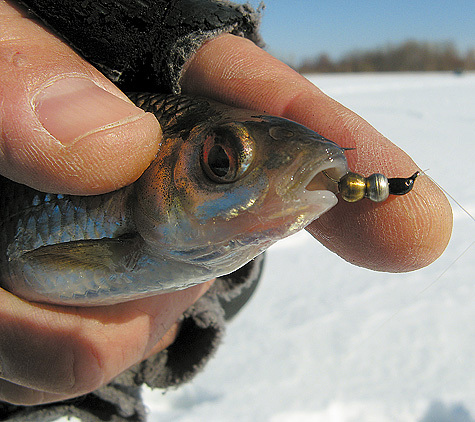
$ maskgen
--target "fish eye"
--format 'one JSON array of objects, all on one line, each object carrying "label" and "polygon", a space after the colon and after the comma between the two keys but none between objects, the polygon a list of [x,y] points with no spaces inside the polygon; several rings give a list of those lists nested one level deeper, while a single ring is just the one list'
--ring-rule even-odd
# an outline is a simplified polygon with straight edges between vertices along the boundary
[{"label": "fish eye", "polygon": [[238,158],[236,152],[221,137],[212,135],[207,138],[204,145],[202,156],[202,163],[205,173],[212,181],[220,183],[230,183],[235,181],[239,163],[238,162]]},{"label": "fish eye", "polygon": [[206,137],[203,147],[201,160],[204,171],[210,180],[219,183],[231,183],[236,181],[244,174],[252,160],[253,150],[249,145],[250,141],[247,136],[242,137],[243,133],[236,132],[230,128],[226,128],[223,130],[217,130]]},{"label": "fish eye", "polygon": [[225,178],[229,176],[231,171],[231,160],[230,154],[222,145],[216,144],[210,148],[208,153],[207,160],[207,165],[215,177],[221,178]]}]

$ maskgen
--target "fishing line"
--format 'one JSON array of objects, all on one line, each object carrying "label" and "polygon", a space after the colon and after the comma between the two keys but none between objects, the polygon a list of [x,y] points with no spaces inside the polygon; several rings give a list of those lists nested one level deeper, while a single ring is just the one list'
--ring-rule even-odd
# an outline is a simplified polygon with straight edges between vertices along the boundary
[{"label": "fishing line", "polygon": [[420,171],[422,172],[420,173],[424,175],[427,177],[440,189],[458,206],[475,222],[475,220],[474,216],[457,201],[452,195],[439,184],[430,176],[426,173],[429,169],[428,169]]},{"label": "fishing line", "polygon": [[[412,298],[408,304],[414,303],[416,299],[428,290],[439,281],[456,262],[461,259],[464,254],[469,251],[469,250],[475,243],[473,240],[472,243],[462,251],[462,253],[457,256],[433,281],[421,290],[415,295]],[[392,320],[407,307],[401,307],[371,332],[366,338],[361,341],[361,344],[365,342],[374,336]]]},{"label": "fishing line", "polygon": [[[435,285],[475,244],[475,240],[474,240],[432,281],[425,287],[413,296],[405,306],[402,306],[373,330],[372,330],[370,334],[360,341],[355,348],[361,346],[374,336],[405,309],[423,294]],[[471,213],[466,209],[450,194],[431,177],[426,173],[429,169],[420,171],[421,174],[427,177],[438,187],[459,207],[468,215],[471,220],[475,222],[475,219]]]}]

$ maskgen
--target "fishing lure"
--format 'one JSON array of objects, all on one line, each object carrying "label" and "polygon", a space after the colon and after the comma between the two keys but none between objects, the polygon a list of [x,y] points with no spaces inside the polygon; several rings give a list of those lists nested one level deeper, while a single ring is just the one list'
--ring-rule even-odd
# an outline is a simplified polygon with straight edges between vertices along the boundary
[{"label": "fishing lure", "polygon": [[406,179],[388,179],[381,175],[373,175],[367,178],[349,172],[343,148],[305,127],[289,120],[231,107],[202,98],[131,93],[130,98],[140,107],[155,114],[162,126],[163,140],[155,159],[141,177],[133,184],[111,193],[89,197],[43,193],[4,178],[0,178],[0,278],[2,287],[27,300],[79,306],[105,305],[186,288],[235,271],[276,242],[304,228],[336,204],[338,191],[345,200],[355,201],[364,197],[381,202],[390,194],[406,194],[412,187],[417,173]]},{"label": "fishing lure", "polygon": [[375,173],[367,177],[358,174],[350,171],[338,180],[335,180],[324,171],[323,172],[326,176],[338,184],[338,188],[342,198],[348,202],[356,202],[364,198],[368,198],[374,202],[383,202],[391,195],[404,195],[410,192],[414,185],[415,180],[420,173],[418,170],[411,176],[407,178],[388,178],[384,175],[379,173]]}]

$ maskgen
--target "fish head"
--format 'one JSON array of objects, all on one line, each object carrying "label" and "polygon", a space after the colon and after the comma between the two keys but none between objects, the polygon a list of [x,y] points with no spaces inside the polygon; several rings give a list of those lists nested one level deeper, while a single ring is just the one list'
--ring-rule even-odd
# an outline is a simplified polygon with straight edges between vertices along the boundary
[{"label": "fish head", "polygon": [[223,116],[217,121],[208,121],[193,127],[186,135],[168,136],[154,162],[139,180],[137,195],[138,206],[137,227],[147,243],[162,250],[169,248],[171,254],[185,256],[203,260],[242,260],[248,261],[275,242],[302,229],[337,203],[335,182],[348,171],[344,151],[336,144],[301,125],[286,119],[249,112],[234,113],[230,116]]}]

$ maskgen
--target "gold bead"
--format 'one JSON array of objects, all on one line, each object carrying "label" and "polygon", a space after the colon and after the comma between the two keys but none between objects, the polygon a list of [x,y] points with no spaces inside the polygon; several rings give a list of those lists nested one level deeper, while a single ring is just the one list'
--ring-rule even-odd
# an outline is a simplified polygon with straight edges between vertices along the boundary
[{"label": "gold bead", "polygon": [[345,201],[350,202],[355,202],[360,200],[365,197],[366,189],[366,179],[362,176],[355,173],[349,172],[339,180],[339,190],[342,197]]}]

